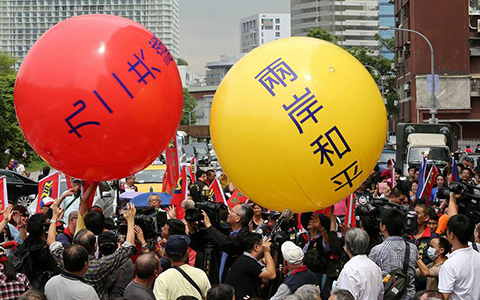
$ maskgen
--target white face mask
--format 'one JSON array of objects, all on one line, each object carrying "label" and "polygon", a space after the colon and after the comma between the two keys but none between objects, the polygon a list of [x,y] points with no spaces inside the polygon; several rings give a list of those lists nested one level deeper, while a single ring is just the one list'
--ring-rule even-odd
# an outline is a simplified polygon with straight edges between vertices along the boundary
[{"label": "white face mask", "polygon": [[428,256],[430,260],[434,261],[436,257],[437,257],[435,253],[436,253],[437,250],[435,248],[431,247],[429,247],[427,251],[427,256]]}]

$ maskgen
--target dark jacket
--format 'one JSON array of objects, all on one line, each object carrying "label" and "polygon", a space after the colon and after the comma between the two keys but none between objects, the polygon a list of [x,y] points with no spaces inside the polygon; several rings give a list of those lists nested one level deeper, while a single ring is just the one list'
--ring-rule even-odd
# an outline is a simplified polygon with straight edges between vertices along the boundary
[{"label": "dark jacket", "polygon": [[14,256],[19,256],[23,252],[28,251],[31,259],[32,266],[25,266],[26,270],[17,270],[26,275],[34,289],[43,290],[45,284],[48,279],[53,276],[61,273],[61,268],[57,264],[55,260],[51,255],[46,242],[39,238],[32,238],[30,235],[14,252]]},{"label": "dark jacket", "polygon": [[213,226],[212,226],[204,231],[198,231],[190,236],[191,238],[191,248],[197,252],[195,267],[206,270],[205,262],[206,246],[208,240],[213,246],[210,262],[210,269],[207,273],[212,284],[212,285],[219,284],[219,271],[221,259],[221,252],[227,253],[228,255],[222,276],[222,281],[223,283],[229,270],[235,261],[243,252],[241,242],[248,233],[250,228],[244,226],[234,237],[223,233]]},{"label": "dark jacket", "polygon": [[202,200],[202,191],[206,184],[199,180],[198,180],[194,183],[193,183],[190,189],[190,195],[193,199],[193,201],[197,202],[201,202]]}]

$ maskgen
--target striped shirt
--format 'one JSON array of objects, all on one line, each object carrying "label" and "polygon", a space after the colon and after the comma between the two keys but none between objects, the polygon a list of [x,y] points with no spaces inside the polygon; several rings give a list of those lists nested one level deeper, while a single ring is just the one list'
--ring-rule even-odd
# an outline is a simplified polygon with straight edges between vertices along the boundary
[{"label": "striped shirt", "polygon": [[[379,266],[382,272],[382,277],[385,277],[388,273],[397,269],[403,269],[403,265],[405,256],[405,240],[400,236],[392,236],[387,238],[384,242],[372,248],[369,258]],[[410,282],[400,300],[407,300],[412,299],[415,295],[415,272],[417,265],[418,250],[415,245],[411,243],[407,243],[410,248],[409,266],[407,271],[410,281]]]},{"label": "striped shirt", "polygon": [[[83,277],[85,282],[93,287],[101,300],[108,299],[108,292],[106,289],[106,281],[109,275],[122,266],[129,258],[134,247],[135,246],[127,241],[112,254],[98,259],[91,255],[89,257],[89,266]],[[50,247],[50,252],[57,262],[63,269],[63,254],[64,246],[59,242],[54,242]]]}]

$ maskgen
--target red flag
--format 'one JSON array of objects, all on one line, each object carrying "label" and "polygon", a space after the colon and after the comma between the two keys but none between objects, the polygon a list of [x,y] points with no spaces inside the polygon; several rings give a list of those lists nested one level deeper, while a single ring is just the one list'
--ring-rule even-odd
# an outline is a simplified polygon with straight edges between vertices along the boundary
[{"label": "red flag", "polygon": [[171,185],[170,187],[167,177],[168,179],[168,173],[166,170],[163,175],[162,184],[162,193],[172,193],[172,190]]},{"label": "red flag", "polygon": [[174,188],[172,199],[170,203],[176,207],[176,211],[177,219],[182,220],[185,216],[185,211],[182,207],[181,205],[183,201],[187,199],[187,194],[186,192],[187,188],[186,171],[186,167],[184,166],[181,171],[180,176],[177,181],[177,183],[175,189]]},{"label": "red flag", "polygon": [[227,202],[222,189],[219,181],[216,177],[215,180],[213,180],[209,188],[209,190],[212,194],[213,192],[214,202],[224,203],[226,206],[227,204]]},{"label": "red flag", "polygon": [[[91,195],[89,199],[88,200],[88,209],[90,209],[93,205],[93,203],[95,195],[95,190]],[[85,192],[92,183],[91,181],[84,181],[83,193],[85,193]]]},{"label": "red flag", "polygon": [[[5,176],[1,176],[3,177],[0,177],[0,209],[3,210],[8,206],[8,202],[7,185],[6,177]],[[0,215],[0,221],[4,220],[3,219],[3,215],[4,214]]]},{"label": "red flag", "polygon": [[197,164],[195,158],[196,157],[193,157],[190,164],[189,169],[189,174],[191,178],[192,182],[195,182],[196,180]]},{"label": "red flag", "polygon": [[392,190],[396,185],[395,176],[395,164],[393,159],[391,159],[392,168],[391,175],[391,186]]},{"label": "red flag", "polygon": [[347,226],[356,227],[356,222],[355,213],[354,215],[355,208],[356,198],[354,193],[352,193],[347,199],[346,205],[347,207],[346,213],[345,220],[344,224]]},{"label": "red flag", "polygon": [[71,177],[70,176],[65,174],[66,182],[68,190],[69,189],[73,188],[72,187],[71,181]]},{"label": "red flag", "polygon": [[427,199],[427,205],[429,205],[430,200],[430,196],[434,187],[436,180],[436,176],[437,178],[438,171],[435,165],[432,165],[432,168],[431,168],[426,180],[426,184],[425,184],[420,198],[426,197]]},{"label": "red flag", "polygon": [[167,179],[167,183],[168,183],[166,192],[171,193],[171,188],[175,187],[180,174],[180,167],[178,154],[177,141],[176,134],[168,145],[165,151],[166,151]]},{"label": "red flag", "polygon": [[56,199],[60,197],[60,172],[56,172],[46,177],[41,179],[38,183],[38,193],[36,209],[36,213],[40,213],[40,203],[44,197],[49,197],[53,199]]},{"label": "red flag", "polygon": [[231,196],[227,202],[227,205],[231,208],[239,204],[245,203],[248,199],[248,197],[241,192],[237,189],[236,189]]}]

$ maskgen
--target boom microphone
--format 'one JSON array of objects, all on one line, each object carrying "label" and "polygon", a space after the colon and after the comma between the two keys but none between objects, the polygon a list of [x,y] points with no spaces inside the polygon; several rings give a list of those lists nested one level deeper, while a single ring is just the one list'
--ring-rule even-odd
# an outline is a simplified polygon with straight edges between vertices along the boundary
[{"label": "boom microphone", "polygon": [[292,210],[288,209],[284,209],[278,219],[275,225],[271,231],[269,235],[270,238],[276,230],[277,231],[283,224],[288,222],[292,218],[293,214]]}]

